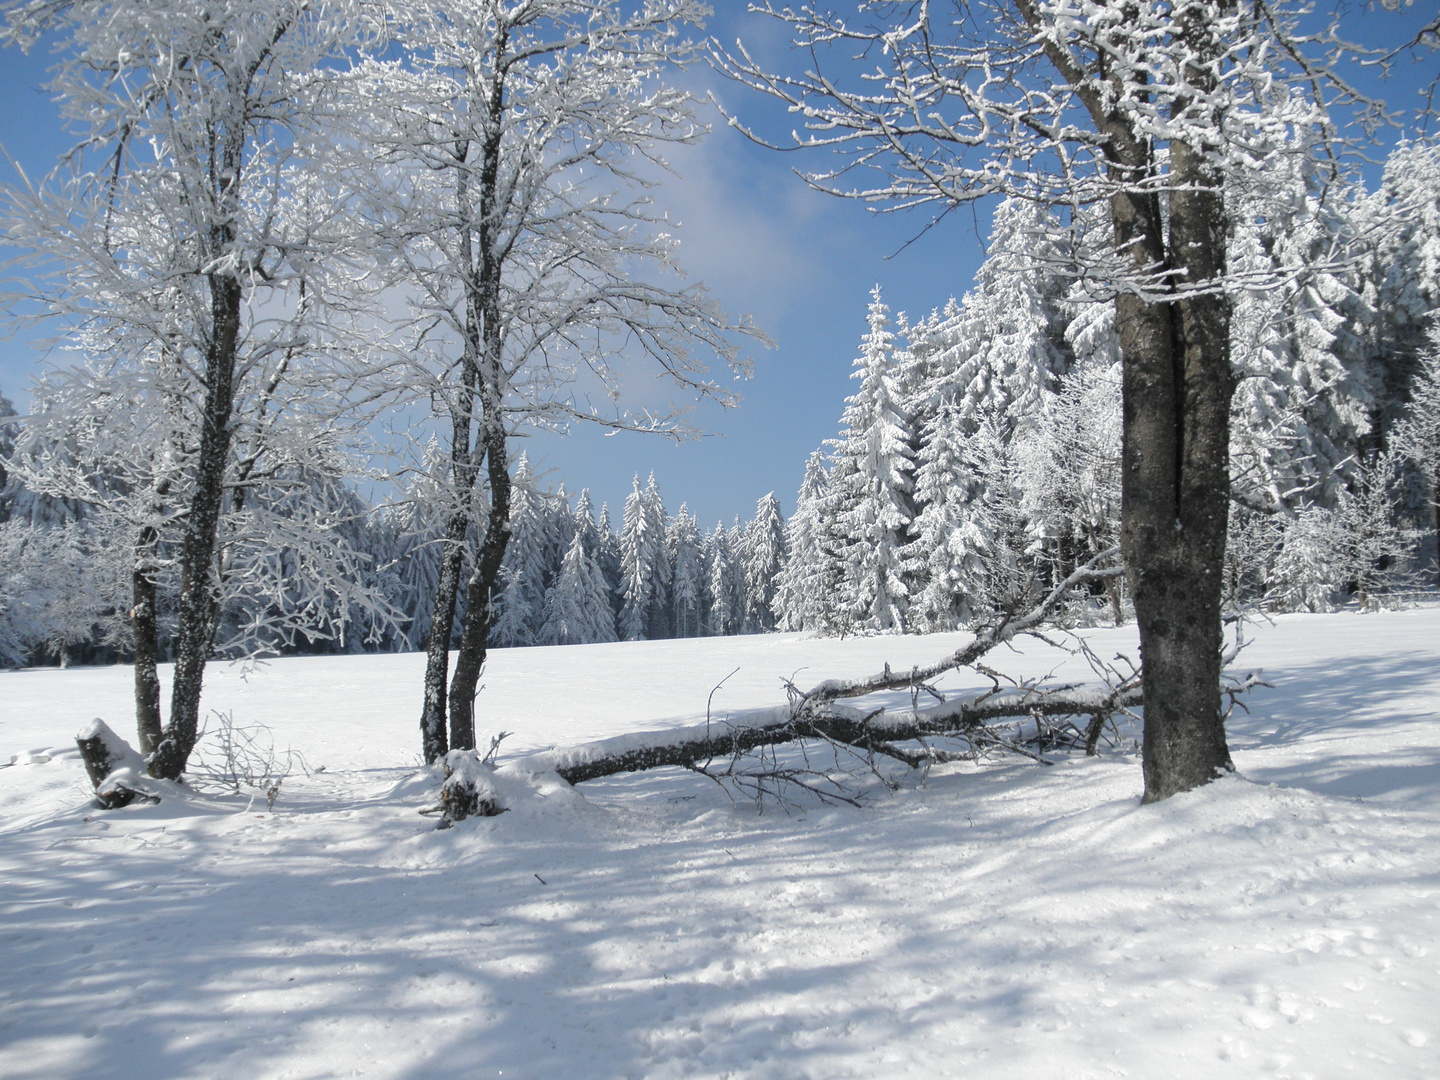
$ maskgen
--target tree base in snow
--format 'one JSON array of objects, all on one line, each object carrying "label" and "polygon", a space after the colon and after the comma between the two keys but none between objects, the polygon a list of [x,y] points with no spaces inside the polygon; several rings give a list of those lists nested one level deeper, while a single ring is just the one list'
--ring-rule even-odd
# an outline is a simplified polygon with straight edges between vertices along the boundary
[{"label": "tree base in snow", "polygon": [[95,802],[100,809],[117,809],[128,805],[137,799],[147,802],[160,802],[160,797],[141,788],[138,783],[145,770],[144,758],[102,720],[95,718],[76,735],[76,743],[95,792]]},{"label": "tree base in snow", "polygon": [[496,816],[505,812],[509,808],[503,805],[491,777],[494,767],[474,750],[453,750],[447,753],[442,762],[446,777],[440,791],[438,804],[420,812],[427,814],[443,814],[437,828],[448,828],[455,822],[474,816]]}]

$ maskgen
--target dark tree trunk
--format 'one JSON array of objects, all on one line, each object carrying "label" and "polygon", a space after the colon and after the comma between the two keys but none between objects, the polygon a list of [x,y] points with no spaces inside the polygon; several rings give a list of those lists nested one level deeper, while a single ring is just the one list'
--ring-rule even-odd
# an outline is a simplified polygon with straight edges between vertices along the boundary
[{"label": "dark tree trunk", "polygon": [[[1155,199],[1143,219],[1144,241],[1132,231],[1139,221],[1125,222],[1124,242],[1134,241],[1148,266],[1165,266],[1178,296],[1167,302],[1125,297],[1117,312],[1123,362],[1124,440],[1122,490],[1122,543],[1137,614],[1146,702],[1144,732],[1144,801],[1153,802],[1206,783],[1232,768],[1225,737],[1220,697],[1221,659],[1221,609],[1229,502],[1229,414],[1234,385],[1229,356],[1229,301],[1218,288],[1225,269],[1227,224],[1221,171],[1200,149],[1175,139],[1170,145],[1168,251],[1147,238],[1161,236],[1162,224]],[[1184,32],[1193,56],[1213,55],[1218,42],[1202,14]],[[1213,89],[1213,73],[1192,67],[1186,80],[1200,92]],[[1208,285],[1210,290],[1186,293],[1187,287]]]},{"label": "dark tree trunk", "polygon": [[201,435],[193,494],[180,549],[181,576],[175,644],[175,664],[169,725],[151,758],[150,771],[156,778],[179,779],[198,736],[199,710],[204,670],[211,649],[219,613],[215,560],[219,524],[225,493],[226,470],[230,453],[235,369],[243,300],[240,281],[231,275],[214,274],[209,277],[213,333],[206,355],[205,388]]},{"label": "dark tree trunk", "polygon": [[428,765],[447,753],[445,694],[448,674],[449,651],[463,559],[465,535],[468,530],[469,514],[456,514],[448,521],[442,541],[441,573],[437,584],[427,641],[427,655],[424,682],[424,699],[420,724],[424,759]]},{"label": "dark tree trunk", "polygon": [[[468,348],[478,364],[477,394],[480,405],[480,447],[485,457],[490,503],[487,526],[467,589],[467,606],[449,696],[451,750],[475,749],[474,701],[487,652],[488,638],[493,619],[492,600],[509,537],[510,485],[508,467],[503,319],[499,304],[504,257],[498,226],[504,215],[498,183],[506,90],[503,70],[496,73],[487,89],[487,123],[479,157],[479,208],[475,218],[474,249],[468,227],[463,240],[467,263],[476,269],[466,284]],[[501,33],[498,51],[504,53],[505,34]]]},{"label": "dark tree trunk", "polygon": [[467,357],[467,369],[452,424],[451,472],[453,505],[444,530],[440,578],[437,585],[428,637],[423,706],[420,724],[424,759],[428,765],[444,756],[448,749],[446,730],[446,691],[450,646],[467,534],[471,517],[474,485],[477,469],[471,453],[470,427],[474,396],[474,362]]},{"label": "dark tree trunk", "polygon": [[[1205,783],[1231,767],[1220,708],[1221,603],[1228,508],[1228,417],[1233,388],[1229,354],[1229,305],[1220,288],[1226,257],[1226,221],[1221,171],[1206,157],[1207,149],[1171,139],[1168,177],[1155,157],[1147,134],[1135,127],[1131,115],[1113,108],[1113,82],[1130,77],[1077,66],[1076,57],[1052,43],[1046,53],[1077,93],[1103,138],[1111,182],[1117,187],[1108,204],[1116,249],[1131,265],[1137,281],[1122,282],[1116,301],[1116,326],[1122,358],[1123,429],[1121,543],[1137,619],[1146,704],[1144,738],[1145,801],[1152,802]],[[1182,15],[1179,37],[1189,58],[1182,79],[1196,94],[1172,103],[1176,119],[1215,89],[1221,51],[1214,12],[1195,8]],[[1222,117],[1201,104],[1196,111],[1196,131],[1220,132]],[[1023,16],[1037,31],[1047,24],[1032,0],[1018,0]],[[1162,186],[1170,193],[1168,235],[1158,192]],[[1127,84],[1127,90],[1145,97],[1144,81]]]},{"label": "dark tree trunk", "polygon": [[510,484],[503,418],[497,409],[494,417],[487,423],[486,454],[491,503],[484,539],[467,590],[467,605],[449,698],[451,749],[475,749],[475,743],[474,702],[487,653],[488,637],[493,621],[493,596],[509,537]]},{"label": "dark tree trunk", "polygon": [[[499,288],[502,258],[496,244],[497,193],[504,100],[504,73],[497,72],[486,92],[489,121],[486,136],[479,147],[478,206],[472,205],[470,157],[475,143],[463,138],[454,147],[459,255],[470,272],[462,283],[465,295],[460,397],[455,409],[451,452],[455,502],[445,533],[446,546],[428,641],[421,729],[425,760],[432,763],[451,749],[474,749],[473,703],[490,625],[490,598],[508,532],[508,464],[500,409],[502,405]],[[483,457],[488,463],[491,503],[490,519],[467,589],[467,608],[449,699],[449,739],[446,734],[446,678],[465,538],[473,513],[473,496]],[[471,451],[471,433],[478,398],[481,432]],[[498,512],[502,528],[494,527]]]},{"label": "dark tree trunk", "polygon": [[151,575],[158,537],[158,529],[151,524],[142,528],[136,544],[134,567],[132,571],[132,607],[130,614],[132,626],[134,661],[134,688],[139,749],[141,754],[147,756],[155,752],[161,741],[160,685],[157,670],[159,650],[155,584]]},{"label": "dark tree trunk", "polygon": [[[1045,53],[1076,92],[1103,139],[1110,180],[1117,187],[1108,204],[1116,249],[1131,265],[1138,282],[1122,282],[1116,301],[1116,327],[1121,349],[1123,420],[1121,546],[1137,619],[1146,702],[1144,740],[1145,801],[1152,802],[1205,783],[1231,767],[1220,708],[1221,605],[1228,506],[1228,417],[1233,388],[1229,354],[1229,305],[1219,288],[1226,261],[1226,221],[1220,171],[1206,157],[1206,149],[1171,140],[1168,178],[1154,156],[1149,135],[1112,104],[1120,83],[1135,76],[1082,67],[1076,56],[1051,43]],[[1171,114],[1177,117],[1215,89],[1222,48],[1213,10],[1195,8],[1184,14],[1179,36],[1190,59],[1182,75],[1196,97],[1175,101]],[[1196,131],[1220,132],[1222,117],[1202,106],[1196,111]],[[1023,17],[1037,32],[1048,25],[1033,0],[1017,0]],[[1170,192],[1168,238],[1158,190]],[[1125,83],[1124,92],[1146,97],[1144,80]],[[1185,291],[1209,286],[1216,294]]]}]

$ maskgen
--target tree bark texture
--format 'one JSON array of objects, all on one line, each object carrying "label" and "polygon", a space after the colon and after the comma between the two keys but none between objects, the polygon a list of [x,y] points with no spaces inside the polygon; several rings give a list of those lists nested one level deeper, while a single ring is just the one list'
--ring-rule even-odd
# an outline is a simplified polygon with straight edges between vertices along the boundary
[{"label": "tree bark texture", "polygon": [[148,756],[158,748],[162,735],[160,704],[161,690],[157,671],[158,655],[158,623],[156,607],[156,589],[151,574],[159,530],[148,524],[141,529],[136,545],[134,566],[132,570],[132,605],[130,616],[132,626],[134,661],[134,689],[139,749],[142,754]]},{"label": "tree bark texture", "polygon": [[[503,321],[500,307],[501,281],[505,256],[497,231],[504,216],[499,181],[506,85],[504,68],[498,65],[486,93],[487,121],[480,147],[479,204],[474,233],[475,251],[470,251],[471,230],[465,233],[467,263],[476,269],[466,284],[467,349],[472,349],[479,367],[477,393],[480,405],[480,442],[485,457],[490,503],[485,532],[467,590],[467,606],[449,695],[450,749],[475,749],[474,701],[487,652],[488,637],[493,620],[492,600],[510,533],[510,482],[508,467]],[[506,37],[503,31],[498,40],[497,55],[504,54]]]},{"label": "tree bark texture", "polygon": [[[1108,204],[1116,251],[1133,267],[1134,281],[1122,283],[1115,302],[1122,366],[1122,486],[1121,545],[1137,618],[1145,692],[1144,801],[1152,802],[1206,783],[1231,767],[1221,714],[1221,604],[1229,495],[1228,422],[1234,386],[1229,357],[1229,304],[1220,286],[1227,256],[1222,173],[1209,154],[1216,149],[1170,138],[1168,176],[1157,161],[1149,135],[1114,102],[1126,93],[1145,98],[1145,87],[1132,76],[1088,69],[1055,43],[1046,45],[1047,56],[1076,91],[1102,138],[1112,192]],[[1177,8],[1177,39],[1186,58],[1179,82],[1194,92],[1171,102],[1171,120],[1188,116],[1195,139],[1213,137],[1223,129],[1218,109],[1203,102],[1216,90],[1222,47],[1210,8]],[[1046,20],[1031,0],[1018,0],[1022,15],[1038,33]],[[1169,193],[1168,230],[1159,195],[1161,186]]]},{"label": "tree bark texture", "polygon": [[[175,659],[169,723],[151,758],[150,772],[159,779],[179,779],[198,736],[199,708],[204,671],[212,646],[219,608],[215,568],[218,529],[225,493],[225,475],[230,456],[235,373],[243,299],[241,283],[232,273],[208,274],[211,302],[212,334],[205,356],[205,393],[195,484],[180,549],[181,576],[175,644]],[[225,228],[215,247],[222,250],[234,242],[233,228]],[[236,150],[233,177],[239,179],[239,154]]]},{"label": "tree bark texture", "polygon": [[[1122,545],[1137,617],[1146,700],[1144,734],[1144,801],[1153,802],[1201,785],[1232,768],[1225,737],[1220,699],[1223,575],[1229,507],[1229,412],[1234,389],[1229,346],[1229,300],[1218,287],[1226,267],[1226,223],[1222,175],[1205,148],[1178,139],[1170,141],[1168,243],[1157,197],[1124,193],[1112,198],[1112,221],[1120,250],[1130,254],[1138,272],[1163,266],[1174,299],[1121,295],[1116,302],[1123,368]],[[1219,45],[1203,14],[1192,14],[1182,29],[1190,57],[1216,57]],[[1192,64],[1185,78],[1201,94],[1215,90],[1213,71]],[[1151,162],[1122,162],[1130,176],[1146,175]],[[1171,107],[1176,115],[1193,104],[1182,97]],[[1220,117],[1209,117],[1210,130],[1219,131]]]}]

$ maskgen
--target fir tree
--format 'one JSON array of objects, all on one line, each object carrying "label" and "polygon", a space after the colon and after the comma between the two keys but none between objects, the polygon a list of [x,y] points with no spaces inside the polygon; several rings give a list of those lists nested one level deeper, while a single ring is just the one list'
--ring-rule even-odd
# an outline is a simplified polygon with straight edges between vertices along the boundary
[{"label": "fir tree", "polygon": [[847,401],[840,438],[832,443],[829,492],[823,513],[839,544],[842,567],[841,594],[837,605],[845,622],[855,629],[899,632],[905,629],[910,587],[906,577],[913,569],[902,557],[914,511],[911,495],[914,467],[911,430],[891,385],[898,361],[887,306],[882,302],[878,286],[873,292],[868,317],[869,326],[852,377],[861,381],[859,391]]},{"label": "fir tree", "polygon": [[587,551],[581,534],[577,529],[564,556],[560,573],[546,597],[544,618],[539,635],[539,644],[556,645],[616,641],[614,618],[609,597],[609,588],[593,555]]},{"label": "fir tree", "polygon": [[648,602],[645,618],[646,636],[651,639],[660,639],[670,636],[672,631],[671,597],[672,569],[667,541],[667,516],[653,471],[649,477],[642,501],[645,518],[645,534],[650,543],[650,549]]},{"label": "fir tree", "polygon": [[967,466],[965,425],[955,403],[944,403],[926,426],[917,472],[915,497],[920,509],[913,526],[915,539],[904,554],[907,559],[923,566],[923,585],[912,613],[912,627],[934,632],[952,629],[974,616],[974,583],[984,578],[980,562],[988,548],[983,538],[972,535],[969,507],[982,494],[976,477]]},{"label": "fir tree", "polygon": [[657,532],[646,496],[636,475],[632,482],[632,491],[625,502],[620,540],[621,556],[620,593],[623,599],[618,625],[621,638],[628,641],[645,639],[650,628],[650,615],[655,586],[657,557],[663,542],[663,532]]},{"label": "fir tree", "polygon": [[704,551],[705,593],[705,629],[707,636],[722,636],[737,633],[739,614],[736,610],[734,600],[734,557],[729,534],[722,523],[717,523],[715,530],[706,537]]},{"label": "fir tree", "polygon": [[672,573],[671,582],[672,609],[674,618],[673,633],[678,637],[692,637],[701,635],[704,585],[704,562],[700,536],[696,519],[690,514],[686,505],[682,504],[677,514],[667,529],[667,543]]},{"label": "fir tree", "polygon": [[791,631],[818,631],[826,627],[833,598],[833,582],[827,573],[829,563],[822,548],[824,529],[822,515],[828,484],[823,453],[815,450],[807,461],[804,477],[798,493],[795,513],[786,524],[786,559],[776,579],[775,609],[779,628]]},{"label": "fir tree", "polygon": [[778,578],[785,560],[785,523],[779,502],[772,491],[758,501],[755,518],[745,527],[743,555],[743,575],[745,591],[744,627],[748,633],[762,633],[774,630],[777,623],[775,598]]}]

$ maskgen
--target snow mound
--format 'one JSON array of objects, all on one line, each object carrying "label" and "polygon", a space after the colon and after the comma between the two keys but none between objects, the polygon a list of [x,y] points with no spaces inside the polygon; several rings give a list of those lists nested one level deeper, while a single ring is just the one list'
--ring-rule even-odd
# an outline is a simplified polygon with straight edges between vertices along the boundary
[{"label": "snow mound", "polygon": [[542,817],[583,804],[584,798],[551,768],[534,768],[535,758],[528,758],[499,768],[473,750],[450,751],[442,761],[446,778],[440,790],[438,804],[423,813],[443,813],[438,827],[445,828],[457,821],[474,816],[491,817],[517,810],[522,817]]}]

